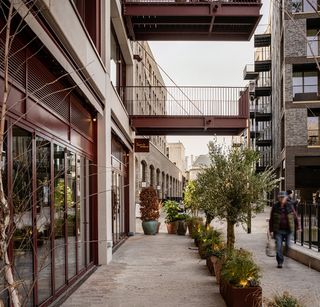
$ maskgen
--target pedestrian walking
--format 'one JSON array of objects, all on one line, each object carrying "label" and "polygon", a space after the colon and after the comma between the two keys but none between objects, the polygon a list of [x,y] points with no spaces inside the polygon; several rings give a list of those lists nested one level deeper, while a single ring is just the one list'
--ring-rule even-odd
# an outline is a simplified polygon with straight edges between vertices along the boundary
[{"label": "pedestrian walking", "polygon": [[278,201],[274,204],[270,215],[269,226],[269,230],[272,236],[276,242],[276,259],[278,264],[277,268],[282,268],[284,260],[283,249],[283,242],[285,242],[286,250],[286,256],[288,251],[290,243],[291,238],[291,234],[295,231],[295,228],[299,228],[297,215],[293,205],[288,199],[288,195],[286,191],[281,191],[278,195]]},{"label": "pedestrian walking", "polygon": [[297,211],[298,206],[299,202],[298,200],[294,198],[294,195],[293,190],[287,190],[288,198],[288,202],[290,202],[293,206],[296,211]]}]

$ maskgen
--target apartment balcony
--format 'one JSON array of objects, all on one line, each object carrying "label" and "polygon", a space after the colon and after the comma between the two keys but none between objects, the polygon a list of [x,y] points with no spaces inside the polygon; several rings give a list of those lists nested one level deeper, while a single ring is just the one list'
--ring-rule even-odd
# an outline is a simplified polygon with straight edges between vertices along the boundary
[{"label": "apartment balcony", "polygon": [[257,139],[256,142],[256,146],[259,147],[267,147],[272,146],[272,140],[270,139]]},{"label": "apartment balcony", "polygon": [[262,78],[257,80],[255,88],[255,97],[263,97],[270,96],[272,92],[271,82],[271,78]]},{"label": "apartment balcony", "polygon": [[168,41],[172,40],[177,41],[246,41],[250,40],[260,20],[261,0],[233,0],[229,1],[225,0],[218,1],[208,0],[204,1],[200,0],[122,0],[123,14],[129,38],[132,40],[143,41],[149,40]]},{"label": "apartment balcony", "polygon": [[[210,135],[214,134],[219,135],[240,135],[247,126],[249,115],[249,96],[247,88],[233,87],[165,87],[161,86],[147,87],[140,86],[136,87],[123,87],[123,96],[129,112],[131,125],[137,135]],[[160,111],[151,113],[150,109],[156,109]],[[148,107],[153,105],[155,108]]]},{"label": "apartment balcony", "polygon": [[254,80],[258,78],[259,74],[258,72],[255,72],[255,66],[251,64],[247,64],[244,69],[243,74],[243,79],[246,80]]},{"label": "apartment balcony", "polygon": [[255,53],[255,57],[254,68],[255,72],[266,72],[271,70],[271,59],[270,50],[266,50],[268,51],[256,51]]},{"label": "apartment balcony", "polygon": [[271,46],[271,34],[269,33],[267,34],[255,34],[254,37],[254,47],[257,48],[263,47],[267,47]]}]

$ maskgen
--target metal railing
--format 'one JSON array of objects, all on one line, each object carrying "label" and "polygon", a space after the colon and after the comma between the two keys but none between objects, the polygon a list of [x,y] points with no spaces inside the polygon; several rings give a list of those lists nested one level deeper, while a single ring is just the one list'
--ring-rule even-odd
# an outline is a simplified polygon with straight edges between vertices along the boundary
[{"label": "metal railing", "polygon": [[320,146],[320,129],[308,129],[308,146]]},{"label": "metal railing", "polygon": [[123,0],[124,5],[125,4],[136,3],[143,3],[141,4],[147,3],[147,4],[151,3],[158,4],[156,3],[165,4],[188,4],[192,3],[192,5],[202,5],[213,2],[221,2],[233,4],[244,4],[242,5],[251,4],[260,4],[261,0],[210,0]]},{"label": "metal railing", "polygon": [[256,87],[267,87],[272,86],[271,77],[259,77],[261,78],[257,79],[256,83]]},{"label": "metal railing", "polygon": [[245,87],[197,87],[185,86],[181,87],[173,86],[166,87],[160,86],[130,86],[121,88],[123,100],[129,115],[155,115],[178,116],[236,116],[247,117],[249,105],[248,89]]},{"label": "metal railing", "polygon": [[292,14],[293,13],[303,13],[301,12],[310,13],[316,13],[315,7],[316,8],[318,8],[318,1],[316,0],[292,0],[291,7]]},{"label": "metal railing", "polygon": [[254,58],[256,62],[259,61],[266,61],[271,60],[271,51],[270,47],[261,47],[255,51]]},{"label": "metal railing", "polygon": [[299,232],[295,231],[294,240],[295,244],[299,244],[302,246],[306,246],[311,249],[315,249],[320,253],[320,203],[300,203],[297,208],[297,212],[300,223],[301,231]]}]

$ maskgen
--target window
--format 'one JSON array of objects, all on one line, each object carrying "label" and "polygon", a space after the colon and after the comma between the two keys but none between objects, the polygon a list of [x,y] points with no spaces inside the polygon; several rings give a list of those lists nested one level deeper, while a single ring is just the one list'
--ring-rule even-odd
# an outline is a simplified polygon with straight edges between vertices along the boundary
[{"label": "window", "polygon": [[315,14],[316,10],[319,10],[319,5],[317,0],[292,0],[292,11],[293,13],[308,12],[312,13],[313,11]]},{"label": "window", "polygon": [[101,30],[100,32],[101,25],[101,21],[100,14],[101,10],[100,5],[100,0],[93,0],[89,1],[83,0],[73,0],[80,16],[84,23],[89,34],[99,53],[101,52]]},{"label": "window", "polygon": [[306,71],[304,72],[294,72],[293,75],[293,97],[295,98],[296,94],[307,93],[314,93],[318,94],[318,73],[315,71]]},{"label": "window", "polygon": [[308,41],[307,46],[307,56],[309,57],[318,56],[319,54],[319,38],[318,34],[319,30],[315,29],[308,29],[307,32],[307,37]]},{"label": "window", "polygon": [[320,132],[320,110],[318,109],[312,109],[308,111],[308,117],[307,121],[308,129],[308,146],[320,146],[320,138],[319,140]]}]

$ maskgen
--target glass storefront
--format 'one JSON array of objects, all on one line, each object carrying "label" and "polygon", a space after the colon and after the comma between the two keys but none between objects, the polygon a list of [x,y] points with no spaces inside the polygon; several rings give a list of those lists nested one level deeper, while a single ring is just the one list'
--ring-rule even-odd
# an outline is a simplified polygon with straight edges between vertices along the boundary
[{"label": "glass storefront", "polygon": [[[51,139],[40,136],[35,131],[13,125],[7,134],[4,150],[5,159],[3,168],[5,189],[8,193],[8,201],[12,211],[12,218],[13,222],[10,231],[12,237],[9,254],[12,259],[14,276],[19,285],[18,292],[23,306],[40,305],[54,295],[71,282],[74,277],[82,273],[92,262],[91,198],[92,191],[90,178],[96,175],[90,173],[90,159],[73,148],[58,143]],[[4,302],[5,306],[9,306],[2,274],[0,282],[1,288],[1,298]]]}]

